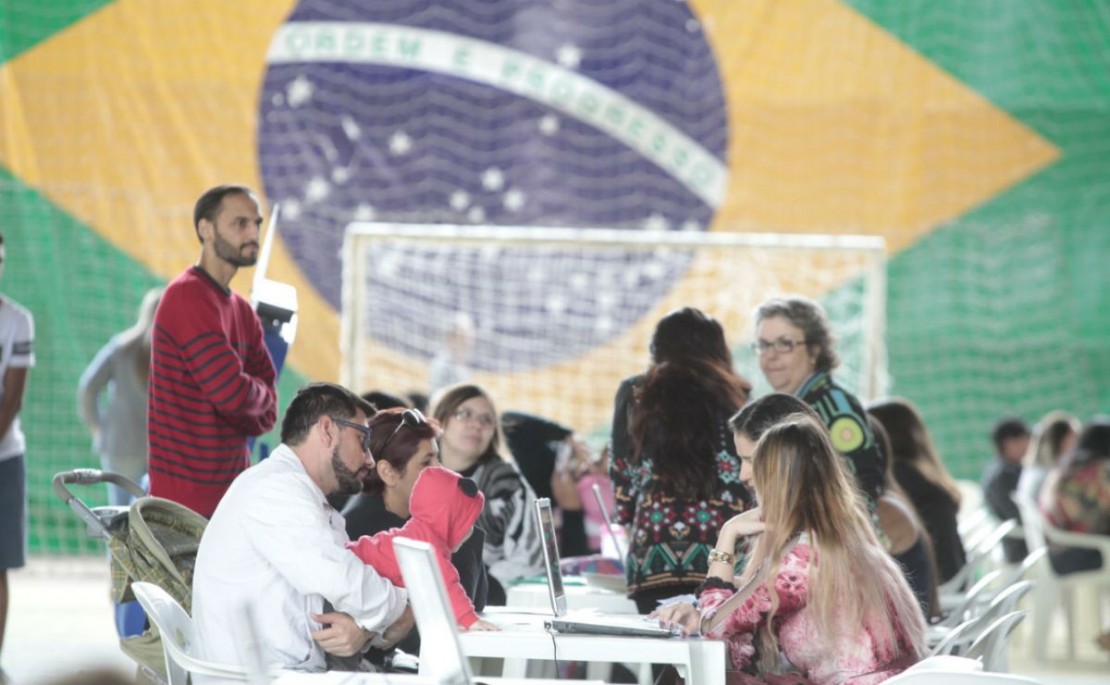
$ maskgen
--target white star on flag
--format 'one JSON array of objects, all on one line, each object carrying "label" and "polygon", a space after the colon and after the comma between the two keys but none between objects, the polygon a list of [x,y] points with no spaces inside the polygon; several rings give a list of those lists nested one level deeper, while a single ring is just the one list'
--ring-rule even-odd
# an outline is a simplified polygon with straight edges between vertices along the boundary
[{"label": "white star on flag", "polygon": [[504,174],[498,167],[490,167],[483,172],[481,179],[481,183],[484,189],[492,191],[499,191],[504,185]]},{"label": "white star on flag", "polygon": [[314,176],[308,183],[305,188],[305,198],[308,202],[313,203],[326,199],[330,192],[330,186],[326,180],[320,176]]},{"label": "white star on flag", "polygon": [[665,231],[670,228],[670,224],[664,216],[658,213],[653,213],[644,221],[644,230],[661,231]]},{"label": "white star on flag", "polygon": [[545,135],[549,136],[555,134],[559,128],[559,120],[557,116],[553,114],[547,114],[539,119],[539,130]]},{"label": "white star on flag", "polygon": [[518,211],[525,204],[525,198],[524,194],[520,189],[512,188],[505,193],[503,201],[503,204],[506,209],[512,212]]},{"label": "white star on flag", "polygon": [[471,200],[469,194],[462,190],[456,190],[451,195],[449,201],[451,208],[457,211],[461,211],[467,208],[470,204]]},{"label": "white star on flag", "polygon": [[292,107],[297,107],[311,100],[314,90],[314,85],[302,74],[287,84],[286,91],[287,103]]},{"label": "white star on flag", "polygon": [[581,50],[575,45],[571,43],[566,43],[559,47],[556,52],[556,60],[560,65],[569,69],[577,69],[580,64],[582,56]]},{"label": "white star on flag", "polygon": [[361,129],[357,122],[352,117],[344,115],[341,120],[341,125],[345,134],[349,140],[358,140],[361,135]]},{"label": "white star on flag", "polygon": [[396,156],[404,155],[412,149],[412,140],[404,131],[396,131],[391,137],[389,141],[389,148],[391,153]]},{"label": "white star on flag", "polygon": [[362,221],[372,221],[376,216],[376,211],[373,206],[367,203],[360,203],[357,207],[355,213],[355,220]]}]

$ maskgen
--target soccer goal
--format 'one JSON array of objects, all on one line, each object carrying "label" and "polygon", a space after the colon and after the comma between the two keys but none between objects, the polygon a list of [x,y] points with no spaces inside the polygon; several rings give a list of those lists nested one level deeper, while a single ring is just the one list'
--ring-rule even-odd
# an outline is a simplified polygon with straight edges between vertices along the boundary
[{"label": "soccer goal", "polygon": [[[751,348],[754,309],[769,296],[800,293],[824,304],[838,338],[841,363],[837,378],[865,398],[883,393],[886,383],[885,322],[885,242],[872,236],[636,231],[601,229],[427,225],[359,222],[348,225],[342,253],[341,382],[356,391],[429,392],[431,365],[445,362],[491,392],[501,410],[527,411],[560,421],[586,434],[607,435],[614,394],[621,380],[646,368],[649,342],[656,320],[674,308],[694,305],[723,323],[738,370],[755,384],[757,395],[768,391]],[[467,322],[466,339],[460,340],[459,321]]]}]

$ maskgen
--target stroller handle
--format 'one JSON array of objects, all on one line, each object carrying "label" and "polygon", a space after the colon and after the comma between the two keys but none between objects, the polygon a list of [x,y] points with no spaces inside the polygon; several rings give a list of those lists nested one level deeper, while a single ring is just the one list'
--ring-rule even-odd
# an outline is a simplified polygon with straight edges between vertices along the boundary
[{"label": "stroller handle", "polygon": [[127,507],[98,507],[96,511],[89,508],[84,502],[71,492],[68,486],[74,484],[85,486],[103,483],[111,483],[123,488],[136,497],[144,497],[146,493],[141,486],[125,476],[112,472],[89,468],[81,468],[57,473],[53,478],[52,485],[57,496],[86,522],[90,532],[101,538],[107,535],[105,520],[97,512],[107,516],[116,508],[126,513]]}]

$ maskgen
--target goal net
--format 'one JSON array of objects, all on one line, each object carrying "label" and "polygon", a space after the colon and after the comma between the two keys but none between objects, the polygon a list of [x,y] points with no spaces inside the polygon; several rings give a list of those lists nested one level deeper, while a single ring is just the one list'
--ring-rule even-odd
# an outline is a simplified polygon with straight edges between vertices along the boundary
[{"label": "goal net", "polygon": [[694,306],[717,318],[725,328],[738,370],[755,384],[757,395],[769,391],[751,349],[754,309],[768,297],[800,293],[823,303],[838,337],[842,361],[836,377],[865,398],[882,393],[886,380],[884,337],[885,299],[885,248],[883,239],[867,236],[636,231],[548,228],[354,223],[348,226],[342,253],[341,382],[357,391],[429,392],[431,360],[448,354],[448,339],[461,317],[470,323],[473,345],[456,354],[455,365],[465,367],[469,379],[490,391],[501,410],[526,411],[559,421],[597,439],[608,434],[614,394],[621,379],[644,370],[648,362],[648,346],[656,320],[675,307]]}]

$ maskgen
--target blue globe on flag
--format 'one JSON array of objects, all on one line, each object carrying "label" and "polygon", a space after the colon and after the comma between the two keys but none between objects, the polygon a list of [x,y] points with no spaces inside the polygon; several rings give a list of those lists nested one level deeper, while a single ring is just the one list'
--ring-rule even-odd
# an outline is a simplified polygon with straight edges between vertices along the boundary
[{"label": "blue globe on flag", "polygon": [[[726,180],[727,112],[715,60],[698,20],[684,2],[673,0],[590,0],[404,1],[306,0],[298,4],[272,41],[259,105],[258,152],[267,196],[282,206],[281,233],[299,266],[330,305],[340,308],[339,256],[345,227],[353,221],[494,226],[603,228],[704,231],[711,221]],[[390,246],[374,252],[367,270],[374,296],[365,313],[368,334],[395,350],[418,357],[432,357],[435,333],[460,312],[475,322],[480,338],[472,363],[475,368],[496,371],[531,368],[573,358],[614,337],[640,318],[683,277],[691,256],[684,252],[628,250],[572,255],[507,247],[458,248],[449,262],[433,247]]]}]

